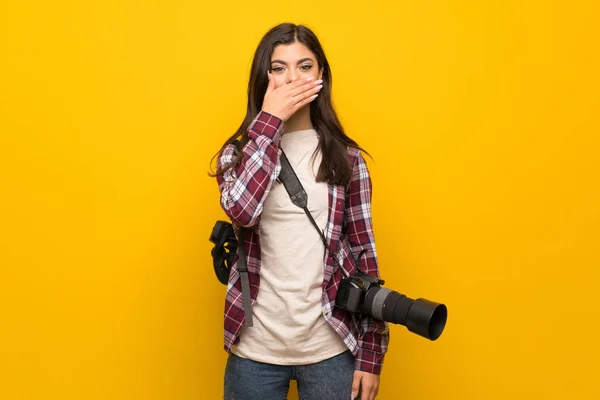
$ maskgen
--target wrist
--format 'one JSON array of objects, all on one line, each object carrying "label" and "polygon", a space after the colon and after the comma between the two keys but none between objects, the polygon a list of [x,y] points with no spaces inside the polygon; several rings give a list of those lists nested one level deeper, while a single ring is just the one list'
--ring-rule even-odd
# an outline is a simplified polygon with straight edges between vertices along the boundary
[{"label": "wrist", "polygon": [[261,110],[255,118],[248,128],[248,133],[251,139],[255,140],[259,137],[265,137],[272,141],[277,145],[280,137],[284,129],[284,121],[278,117],[272,114],[267,111]]},{"label": "wrist", "polygon": [[281,116],[279,112],[276,112],[272,111],[268,108],[265,108],[261,109],[261,112],[265,113],[274,117],[277,118],[283,122],[286,122],[286,119]]}]

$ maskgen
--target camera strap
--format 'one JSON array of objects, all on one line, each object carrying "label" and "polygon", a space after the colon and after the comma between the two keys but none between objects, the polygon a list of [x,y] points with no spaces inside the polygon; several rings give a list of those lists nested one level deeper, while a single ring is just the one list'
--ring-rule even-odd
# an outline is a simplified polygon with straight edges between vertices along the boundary
[{"label": "camera strap", "polygon": [[[237,237],[238,245],[237,243],[238,263],[237,268],[240,275],[242,290],[242,298],[245,317],[244,326],[249,327],[253,326],[253,317],[249,282],[248,271],[245,247],[245,231],[243,227],[239,225],[238,229],[239,229]],[[236,146],[239,142],[239,139],[233,142]]]},{"label": "camera strap", "polygon": [[[300,181],[282,149],[280,158],[281,170],[278,178],[283,184],[291,199],[292,203],[303,210],[319,234],[325,247],[344,276],[347,277],[345,270],[339,265],[336,255],[332,253],[329,247],[324,233],[319,227],[308,208],[308,196]],[[360,271],[359,262],[360,257],[364,252],[363,250],[357,259],[351,251],[352,257],[358,271]],[[346,236],[346,241],[348,240]]]},{"label": "camera strap", "polygon": [[280,160],[281,166],[281,170],[279,175],[279,179],[283,184],[290,197],[293,204],[304,210],[309,219],[319,234],[326,249],[330,251],[326,238],[322,230],[318,226],[308,208],[308,196],[285,154],[282,149]]},{"label": "camera strap", "polygon": [[242,287],[242,296],[245,319],[244,326],[249,327],[253,326],[253,317],[251,305],[251,300],[247,265],[245,247],[244,229],[240,225],[239,229],[238,248],[238,273],[239,271]]}]

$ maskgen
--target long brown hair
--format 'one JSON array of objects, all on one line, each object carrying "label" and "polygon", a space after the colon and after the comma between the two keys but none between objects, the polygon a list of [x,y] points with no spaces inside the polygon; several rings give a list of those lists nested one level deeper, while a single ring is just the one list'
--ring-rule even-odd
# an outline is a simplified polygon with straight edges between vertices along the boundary
[{"label": "long brown hair", "polygon": [[[268,84],[268,77],[267,73],[270,69],[272,52],[276,46],[290,44],[297,41],[305,45],[316,57],[318,66],[322,71],[323,86],[317,98],[310,103],[310,118],[315,129],[319,134],[319,150],[323,156],[316,178],[318,182],[326,182],[330,184],[347,185],[351,178],[351,168],[348,162],[347,153],[348,146],[362,150],[357,143],[346,135],[332,104],[331,98],[332,82],[330,66],[320,43],[315,34],[307,26],[284,23],[274,27],[267,32],[261,40],[254,54],[248,87],[248,99],[246,116],[237,130],[224,144],[221,149],[213,158],[217,157],[227,145],[235,142],[239,154],[249,139],[247,129],[256,116],[260,112]],[[210,176],[217,176],[238,165],[242,161],[240,156],[233,162]]]}]

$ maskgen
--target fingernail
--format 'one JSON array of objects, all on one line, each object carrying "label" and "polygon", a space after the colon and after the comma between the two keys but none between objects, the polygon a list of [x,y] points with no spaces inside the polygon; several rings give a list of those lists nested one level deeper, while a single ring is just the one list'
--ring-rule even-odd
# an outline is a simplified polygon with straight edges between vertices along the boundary
[{"label": "fingernail", "polygon": [[308,80],[309,82],[313,80],[314,78],[315,77],[311,77],[307,78],[307,82]]},{"label": "fingernail", "polygon": [[321,79],[316,81],[315,80],[315,84],[317,84],[317,85],[322,83],[324,81]]},{"label": "fingernail", "polygon": [[356,398],[357,394],[356,392],[352,392],[352,395],[351,400],[354,400]]}]

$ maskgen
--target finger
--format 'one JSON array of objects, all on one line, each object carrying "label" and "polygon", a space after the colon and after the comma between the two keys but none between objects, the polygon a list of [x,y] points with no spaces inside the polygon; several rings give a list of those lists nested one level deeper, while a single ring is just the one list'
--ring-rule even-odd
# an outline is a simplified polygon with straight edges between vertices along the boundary
[{"label": "finger", "polygon": [[373,400],[374,398],[374,393],[373,386],[363,380],[362,382],[361,380],[361,392],[362,390],[361,396],[361,400]]},{"label": "finger", "polygon": [[299,79],[291,82],[286,85],[286,89],[287,89],[293,97],[301,93],[302,93],[310,88],[315,86],[315,82],[314,77],[310,77],[305,79]]},{"label": "finger", "polygon": [[319,85],[313,87],[297,95],[292,98],[293,103],[298,103],[307,99],[314,95],[319,93],[321,90],[323,86],[319,84]]},{"label": "finger", "polygon": [[375,391],[375,385],[376,383],[371,379],[370,378],[372,377],[363,377],[361,380],[361,400],[372,400],[374,399]]},{"label": "finger", "polygon": [[322,83],[317,85],[303,92],[294,97],[293,99],[295,102],[299,102],[304,100],[320,92],[320,91],[323,87]]},{"label": "finger", "polygon": [[317,87],[319,87],[319,90],[323,87],[322,80],[318,80],[316,81],[310,81],[306,82],[290,91],[291,96],[295,98],[307,92],[311,91]]},{"label": "finger", "polygon": [[293,111],[294,113],[301,108],[306,105],[310,103],[319,96],[316,94],[311,96],[310,96],[303,100],[297,103],[293,106]]},{"label": "finger", "polygon": [[298,107],[300,107],[305,104],[308,99],[308,103],[318,96],[318,92],[322,89],[322,85],[317,85],[309,90],[302,93],[292,98],[292,105],[298,105]]},{"label": "finger", "polygon": [[374,400],[377,393],[374,387],[372,386],[364,386],[363,384],[362,391],[362,399],[360,400]]},{"label": "finger", "polygon": [[376,397],[378,393],[378,388],[376,384],[375,385],[371,387],[370,394],[368,398],[370,400],[375,400]]},{"label": "finger", "polygon": [[354,400],[358,395],[360,388],[360,386],[361,376],[355,373],[352,386],[352,400]]},{"label": "finger", "polygon": [[269,70],[268,73],[268,79],[269,81],[267,89],[267,94],[275,89],[275,80]]}]

